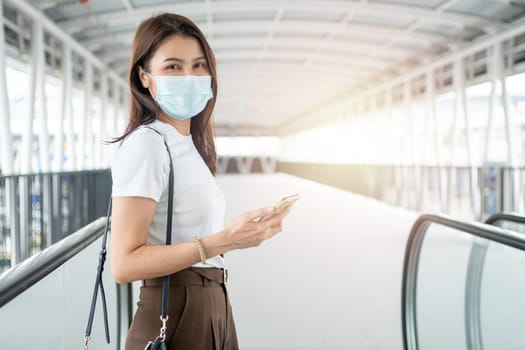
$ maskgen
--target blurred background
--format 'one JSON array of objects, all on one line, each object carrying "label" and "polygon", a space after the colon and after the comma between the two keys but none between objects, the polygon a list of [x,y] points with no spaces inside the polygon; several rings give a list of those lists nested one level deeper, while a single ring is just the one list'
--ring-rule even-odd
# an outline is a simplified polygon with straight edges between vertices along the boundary
[{"label": "blurred background", "polygon": [[[481,221],[498,212],[525,212],[525,1],[519,0],[21,0],[0,0],[0,271],[21,262],[105,214],[111,183],[108,172],[116,145],[104,145],[104,141],[121,135],[126,127],[129,100],[127,78],[131,45],[135,29],[142,20],[163,12],[174,12],[189,17],[203,30],[217,58],[219,89],[215,118],[219,181],[231,205],[228,217],[256,205],[265,205],[291,193],[305,178],[402,211],[405,222],[416,220],[415,214],[426,212],[447,214],[460,219]],[[298,181],[285,186],[264,182],[260,176],[271,175],[290,175]],[[248,189],[264,185],[268,188],[279,187],[283,193],[254,193]],[[346,214],[340,211],[337,217],[330,217],[332,230]],[[305,348],[291,342],[287,349]],[[257,182],[247,188],[244,179]],[[380,348],[398,348],[392,342]],[[320,193],[314,202],[320,205],[322,197]],[[405,235],[410,226],[402,226]],[[404,244],[406,235],[398,241]]]}]

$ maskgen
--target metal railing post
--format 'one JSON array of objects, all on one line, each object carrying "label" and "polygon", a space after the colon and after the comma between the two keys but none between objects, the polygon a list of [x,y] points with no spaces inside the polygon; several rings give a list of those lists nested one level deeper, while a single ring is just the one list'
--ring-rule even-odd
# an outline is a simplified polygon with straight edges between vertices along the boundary
[{"label": "metal railing post", "polygon": [[17,178],[13,177],[10,177],[5,179],[6,191],[6,213],[8,225],[10,225],[9,231],[11,239],[11,266],[21,261],[20,253],[18,249],[19,245],[19,237],[17,232],[21,231],[20,230],[20,217],[19,217],[16,209],[18,204],[17,201],[17,188],[18,184]]},{"label": "metal railing post", "polygon": [[32,200],[30,194],[30,180],[29,176],[22,176],[19,178],[18,189],[18,200],[12,201],[13,211],[18,210],[19,224],[13,233],[13,237],[15,237],[15,249],[16,255],[15,264],[22,261],[29,256],[29,247],[28,238],[30,233],[31,203]]}]

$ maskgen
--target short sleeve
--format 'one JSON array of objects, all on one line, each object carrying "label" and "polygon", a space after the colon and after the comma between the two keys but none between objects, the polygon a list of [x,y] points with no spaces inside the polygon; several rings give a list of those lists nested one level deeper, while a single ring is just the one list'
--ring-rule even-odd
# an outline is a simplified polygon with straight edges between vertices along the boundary
[{"label": "short sleeve", "polygon": [[167,186],[169,171],[169,161],[167,152],[164,145],[162,136],[147,128],[140,128],[132,133],[126,138],[117,152],[113,160],[111,171],[113,183],[112,188],[112,196],[116,197],[120,196],[125,197],[135,196],[151,198],[158,203],[164,190]]}]

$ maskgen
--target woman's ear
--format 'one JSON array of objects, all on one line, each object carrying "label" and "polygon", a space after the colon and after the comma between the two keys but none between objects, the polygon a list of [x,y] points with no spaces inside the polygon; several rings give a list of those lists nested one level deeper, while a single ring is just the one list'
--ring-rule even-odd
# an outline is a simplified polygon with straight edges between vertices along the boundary
[{"label": "woman's ear", "polygon": [[149,77],[145,70],[141,67],[139,67],[138,74],[143,87],[146,89],[150,88],[150,82]]}]

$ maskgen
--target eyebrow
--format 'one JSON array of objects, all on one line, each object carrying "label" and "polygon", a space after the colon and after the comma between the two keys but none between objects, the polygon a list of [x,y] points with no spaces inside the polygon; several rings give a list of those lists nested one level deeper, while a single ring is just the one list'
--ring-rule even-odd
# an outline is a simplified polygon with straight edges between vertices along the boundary
[{"label": "eyebrow", "polygon": [[[179,58],[173,57],[168,57],[170,58],[166,58],[163,62],[172,61],[180,62],[182,63],[186,61],[184,60]],[[201,60],[204,59],[204,60],[207,59],[203,56],[201,56],[194,59],[192,60],[195,61]]]}]

